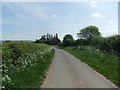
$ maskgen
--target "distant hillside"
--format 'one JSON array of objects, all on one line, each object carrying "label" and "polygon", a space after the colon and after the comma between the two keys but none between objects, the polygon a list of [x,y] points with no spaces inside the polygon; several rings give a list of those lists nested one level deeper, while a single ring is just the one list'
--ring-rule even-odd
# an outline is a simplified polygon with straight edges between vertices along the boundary
[{"label": "distant hillside", "polygon": [[0,40],[0,42],[10,41],[19,42],[35,42],[32,40]]}]

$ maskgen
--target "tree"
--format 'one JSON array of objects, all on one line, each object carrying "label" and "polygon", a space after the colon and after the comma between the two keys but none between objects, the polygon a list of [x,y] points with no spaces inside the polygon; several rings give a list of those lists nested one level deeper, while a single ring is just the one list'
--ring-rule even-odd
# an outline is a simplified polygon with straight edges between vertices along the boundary
[{"label": "tree", "polygon": [[63,39],[63,43],[65,44],[62,45],[67,46],[71,46],[71,42],[73,41],[73,36],[69,34],[66,34]]},{"label": "tree", "polygon": [[35,43],[44,43],[52,45],[56,45],[61,42],[59,38],[58,39],[58,35],[57,32],[54,36],[54,38],[52,34],[48,34],[47,32],[47,35],[42,35],[40,39],[36,39]]},{"label": "tree", "polygon": [[89,26],[85,28],[81,29],[79,33],[77,33],[78,37],[79,37],[83,39],[87,39],[91,40],[93,37],[97,36],[101,36],[101,32],[100,34],[98,27],[90,25],[91,26]]},{"label": "tree", "polygon": [[69,41],[73,40],[73,36],[69,34],[66,34],[63,39],[63,43],[65,41]]},{"label": "tree", "polygon": [[56,38],[58,38],[58,34],[56,32]]},{"label": "tree", "polygon": [[42,35],[40,40],[46,40],[46,36],[44,35]]}]

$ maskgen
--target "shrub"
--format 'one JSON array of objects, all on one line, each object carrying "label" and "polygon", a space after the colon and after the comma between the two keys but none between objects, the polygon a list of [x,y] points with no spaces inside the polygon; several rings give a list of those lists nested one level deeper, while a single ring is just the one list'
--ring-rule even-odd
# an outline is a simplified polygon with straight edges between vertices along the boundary
[{"label": "shrub", "polygon": [[77,38],[76,43],[77,46],[81,46],[84,45],[82,46],[89,45],[90,41],[89,43],[89,40],[85,39],[78,39]]},{"label": "shrub", "polygon": [[97,37],[93,37],[91,42],[90,43],[91,45],[97,47],[98,48],[101,43],[102,42],[104,38],[100,36],[95,36]]},{"label": "shrub", "polygon": [[65,43],[61,42],[57,45],[59,46],[63,46],[63,44]]},{"label": "shrub", "polygon": [[113,53],[117,55],[120,55],[120,50],[119,52],[120,48],[120,35],[115,35],[113,36],[109,36],[111,37],[104,38],[99,47],[100,50],[104,52],[111,53]]}]

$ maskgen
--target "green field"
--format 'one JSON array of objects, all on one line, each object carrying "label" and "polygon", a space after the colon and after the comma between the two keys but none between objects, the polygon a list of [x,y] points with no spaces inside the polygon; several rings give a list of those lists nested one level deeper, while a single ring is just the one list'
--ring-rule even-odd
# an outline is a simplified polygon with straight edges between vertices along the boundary
[{"label": "green field", "polygon": [[3,43],[2,48],[2,81],[2,87],[5,88],[40,88],[40,86],[45,77],[45,72],[46,72],[48,68],[51,63],[52,58],[54,55],[54,50],[49,46],[45,44],[40,44],[24,42],[5,42],[7,43]]},{"label": "green field", "polygon": [[91,67],[98,72],[102,74],[108,79],[118,86],[120,86],[120,81],[117,79],[119,79],[118,76],[119,75],[118,72],[118,61],[119,61],[117,56],[108,54],[102,53],[98,50],[97,50],[94,48],[92,47],[83,46],[79,47],[71,47],[61,48],[69,52],[78,58],[82,61],[87,64]]}]

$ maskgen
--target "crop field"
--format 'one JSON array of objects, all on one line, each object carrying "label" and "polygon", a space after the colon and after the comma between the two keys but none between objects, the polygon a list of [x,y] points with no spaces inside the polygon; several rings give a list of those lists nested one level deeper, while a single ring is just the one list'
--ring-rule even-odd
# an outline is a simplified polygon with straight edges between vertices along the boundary
[{"label": "crop field", "polygon": [[2,47],[2,80],[2,88],[40,88],[40,86],[45,77],[45,73],[47,70],[51,62],[52,58],[54,55],[54,51],[51,47],[51,46],[44,44],[31,43],[25,42],[4,42],[0,48]]},{"label": "crop field", "polygon": [[85,46],[82,46],[78,47],[65,47],[67,48],[63,47],[65,48],[59,47],[60,48],[61,48],[69,52],[78,58],[83,62],[87,64],[91,67],[96,71],[102,74],[108,79],[118,86],[120,86],[119,75],[118,67],[119,63],[118,56],[114,55],[113,55],[102,53],[98,50],[92,47]]}]

